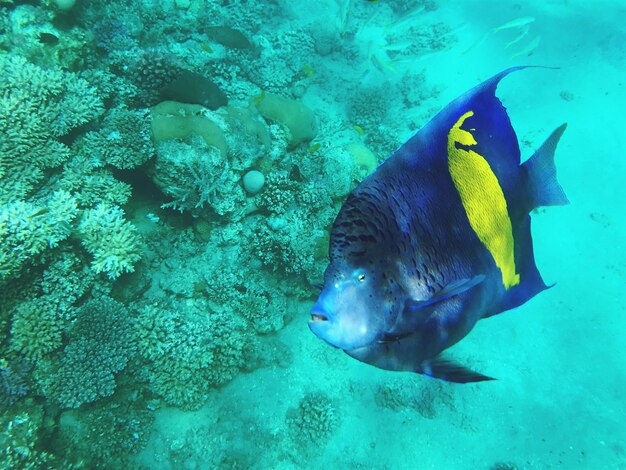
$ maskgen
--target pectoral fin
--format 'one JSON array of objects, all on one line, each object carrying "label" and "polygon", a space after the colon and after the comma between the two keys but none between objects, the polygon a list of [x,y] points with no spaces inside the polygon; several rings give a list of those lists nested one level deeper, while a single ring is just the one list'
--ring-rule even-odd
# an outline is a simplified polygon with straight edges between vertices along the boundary
[{"label": "pectoral fin", "polygon": [[428,299],[422,300],[418,300],[410,299],[406,300],[404,308],[402,312],[399,316],[394,327],[379,339],[381,343],[397,341],[407,337],[418,331],[440,303],[463,293],[478,285],[485,279],[485,275],[479,275],[470,278],[453,281],[447,285],[440,291]]},{"label": "pectoral fin", "polygon": [[451,298],[469,290],[482,282],[485,278],[485,276],[481,274],[471,278],[462,279],[454,281],[445,286],[444,288],[429,299],[423,300],[408,300],[405,306],[405,310],[415,311],[420,310]]},{"label": "pectoral fin", "polygon": [[439,357],[426,361],[421,364],[419,373],[438,379],[456,383],[469,383],[496,380],[496,379],[476,372],[462,366],[454,362]]}]

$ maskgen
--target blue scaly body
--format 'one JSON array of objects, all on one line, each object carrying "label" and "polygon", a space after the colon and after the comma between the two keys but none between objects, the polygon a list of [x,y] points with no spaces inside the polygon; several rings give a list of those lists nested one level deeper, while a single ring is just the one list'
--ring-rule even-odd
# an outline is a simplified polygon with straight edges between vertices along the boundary
[{"label": "blue scaly body", "polygon": [[389,158],[350,194],[333,225],[330,243],[330,263],[325,273],[324,286],[312,311],[311,330],[322,339],[357,359],[383,369],[415,372],[455,382],[473,382],[491,379],[442,358],[440,353],[466,336],[478,320],[518,306],[546,288],[534,263],[529,212],[537,206],[567,204],[567,199],[556,179],[553,154],[565,125],[558,128],[529,160],[521,165],[517,138],[504,108],[494,93],[499,81],[518,67],[502,72],[453,101]]}]

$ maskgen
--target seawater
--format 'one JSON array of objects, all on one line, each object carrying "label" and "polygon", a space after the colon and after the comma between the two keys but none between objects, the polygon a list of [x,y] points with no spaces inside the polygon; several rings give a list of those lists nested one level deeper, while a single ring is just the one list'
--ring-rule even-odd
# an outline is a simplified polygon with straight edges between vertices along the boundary
[{"label": "seawater", "polygon": [[[354,1],[119,1],[0,1],[0,322],[4,333],[0,342],[0,467],[5,468],[97,468],[180,469],[222,468],[593,469],[626,467],[624,285],[626,270],[623,128],[626,8],[619,1]],[[360,363],[319,341],[306,326],[326,266],[330,225],[351,189],[450,100],[501,70],[514,65],[543,65],[509,76],[497,89],[519,139],[522,159],[528,158],[556,126],[569,123],[556,153],[557,175],[572,204],[532,213],[535,257],[542,276],[552,287],[518,308],[481,322],[450,353],[457,361],[499,380],[477,384],[452,384],[408,373],[385,372]]]}]

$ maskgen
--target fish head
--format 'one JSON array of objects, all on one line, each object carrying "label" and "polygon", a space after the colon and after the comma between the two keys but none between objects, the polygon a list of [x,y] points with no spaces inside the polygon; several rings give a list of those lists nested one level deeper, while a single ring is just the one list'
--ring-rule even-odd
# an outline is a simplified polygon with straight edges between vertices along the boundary
[{"label": "fish head", "polygon": [[389,306],[385,296],[376,272],[357,266],[344,265],[338,266],[330,264],[325,274],[325,282],[318,299],[311,311],[310,329],[314,334],[334,347],[345,350],[349,350],[366,346],[376,341],[384,332],[387,321]]}]

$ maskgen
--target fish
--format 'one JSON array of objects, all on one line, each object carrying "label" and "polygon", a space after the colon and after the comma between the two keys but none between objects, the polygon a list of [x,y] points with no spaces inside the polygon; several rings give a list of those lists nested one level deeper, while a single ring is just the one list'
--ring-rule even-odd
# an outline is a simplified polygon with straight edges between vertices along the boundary
[{"label": "fish", "polygon": [[541,36],[536,36],[533,40],[529,42],[526,46],[514,54],[513,55],[512,57],[523,56],[528,56],[532,54],[535,50],[539,44],[541,40]]},{"label": "fish", "polygon": [[529,33],[530,29],[530,28],[526,26],[527,27],[523,27],[521,32],[514,38],[505,45],[505,49],[507,49],[520,41]]},{"label": "fish", "polygon": [[364,363],[390,371],[408,371],[451,382],[466,383],[495,380],[449,359],[445,351],[468,335],[478,321],[518,307],[549,287],[542,279],[534,260],[530,212],[539,207],[569,204],[565,192],[557,180],[554,152],[567,124],[557,127],[531,157],[521,164],[519,143],[506,111],[496,94],[498,83],[508,75],[527,66],[518,66],[504,70],[452,101],[389,157],[348,195],[332,226],[329,244],[329,261],[319,296],[312,308],[308,327],[318,338]]},{"label": "fish", "polygon": [[529,17],[522,17],[512,20],[492,29],[492,33],[495,33],[504,30],[508,29],[512,29],[524,27],[534,22],[536,18],[528,16]]}]

